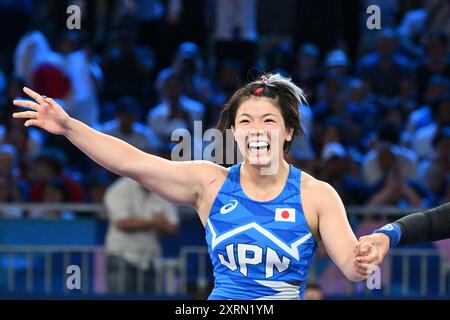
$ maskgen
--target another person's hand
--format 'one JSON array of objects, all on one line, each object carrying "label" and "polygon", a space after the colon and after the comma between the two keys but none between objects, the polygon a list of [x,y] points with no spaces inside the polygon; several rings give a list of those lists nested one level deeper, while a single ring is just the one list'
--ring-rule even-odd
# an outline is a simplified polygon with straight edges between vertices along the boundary
[{"label": "another person's hand", "polygon": [[379,233],[375,233],[370,235],[360,237],[359,242],[355,249],[355,254],[354,265],[355,269],[359,274],[364,275],[369,275],[373,271],[373,267],[377,266],[382,263],[385,256],[389,250],[389,238],[385,234]]},{"label": "another person's hand", "polygon": [[64,135],[67,129],[68,121],[71,119],[61,106],[52,99],[47,97],[42,96],[30,89],[25,87],[24,92],[35,100],[36,102],[24,100],[14,100],[13,104],[20,107],[32,109],[34,111],[26,111],[14,113],[12,117],[17,118],[27,119],[24,124],[26,127],[31,126],[36,126],[54,134]]}]

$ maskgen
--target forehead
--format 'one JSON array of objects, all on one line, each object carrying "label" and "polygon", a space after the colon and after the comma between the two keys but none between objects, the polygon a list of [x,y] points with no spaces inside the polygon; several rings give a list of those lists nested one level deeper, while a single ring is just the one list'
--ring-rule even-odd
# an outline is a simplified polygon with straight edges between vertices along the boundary
[{"label": "forehead", "polygon": [[252,117],[256,117],[264,115],[268,113],[274,114],[280,117],[282,116],[279,108],[275,105],[274,100],[263,97],[251,97],[243,102],[238,108],[236,116],[238,117],[243,114],[248,114],[252,116]]}]

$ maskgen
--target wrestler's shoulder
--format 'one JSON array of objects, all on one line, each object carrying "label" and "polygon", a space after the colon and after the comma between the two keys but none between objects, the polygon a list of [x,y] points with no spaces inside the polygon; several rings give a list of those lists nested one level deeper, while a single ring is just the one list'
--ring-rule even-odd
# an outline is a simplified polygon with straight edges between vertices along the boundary
[{"label": "wrestler's shoulder", "polygon": [[189,169],[193,171],[195,175],[201,178],[211,179],[212,178],[225,178],[228,174],[228,169],[215,163],[211,161],[203,160],[196,160],[192,161],[189,161]]},{"label": "wrestler's shoulder", "polygon": [[302,172],[301,182],[301,186],[302,192],[307,191],[305,192],[310,192],[317,195],[330,192],[332,188],[330,184],[326,182],[314,177],[306,172]]}]

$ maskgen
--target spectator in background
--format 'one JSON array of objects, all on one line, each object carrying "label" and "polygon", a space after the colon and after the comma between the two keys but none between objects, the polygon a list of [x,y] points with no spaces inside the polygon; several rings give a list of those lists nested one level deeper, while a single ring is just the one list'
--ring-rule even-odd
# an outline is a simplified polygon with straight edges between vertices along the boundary
[{"label": "spectator in background", "polygon": [[[42,202],[46,204],[63,204],[68,202],[69,198],[68,194],[68,190],[66,184],[62,179],[58,178],[52,178],[46,183],[44,188]],[[71,220],[77,216],[72,212],[64,210],[42,209],[34,209],[29,213],[29,217],[35,219],[60,219]]]},{"label": "spectator in background", "polygon": [[92,52],[88,49],[82,47],[82,37],[80,31],[66,31],[62,37],[59,50],[64,57],[65,62],[64,69],[71,82],[71,89],[65,100],[66,111],[77,119],[91,126],[95,126],[99,118],[99,105],[97,93],[103,80],[103,75],[97,58],[92,56]]},{"label": "spectator in background", "polygon": [[417,154],[420,160],[425,159],[431,157],[433,153],[433,148],[432,144],[433,140],[437,133],[440,129],[445,127],[450,126],[450,95],[447,95],[436,98],[430,105],[432,114],[432,122],[426,126],[418,130],[412,139],[412,147]]},{"label": "spectator in background", "polygon": [[235,60],[224,60],[219,67],[219,75],[217,81],[214,82],[213,92],[208,103],[209,106],[206,111],[206,121],[209,127],[214,127],[219,118],[221,109],[224,105],[238,88],[242,80],[240,76],[242,72],[242,66],[240,62]]},{"label": "spectator in background", "polygon": [[[325,144],[332,142],[336,142],[341,144],[346,145],[344,137],[344,126],[343,119],[338,116],[329,116],[322,121],[313,127],[314,132],[313,137],[313,144],[315,147],[316,154],[320,154],[322,149]],[[314,120],[316,117],[314,114]]]},{"label": "spectator in background", "polygon": [[312,111],[307,104],[300,104],[298,107],[304,132],[304,136],[300,139],[294,139],[291,149],[287,156],[291,156],[294,160],[301,160],[314,159],[315,155],[312,145],[312,139],[314,120],[314,115]]},{"label": "spectator in background", "polygon": [[414,8],[405,13],[402,18],[397,29],[403,49],[408,52],[408,54],[415,58],[419,58],[423,56],[424,52],[423,43],[424,43],[423,38],[429,34],[431,30],[439,29],[443,31],[448,44],[450,40],[450,19],[448,19],[450,12],[450,5],[448,1],[444,0],[429,0],[425,1],[417,1]]},{"label": "spectator in background", "polygon": [[372,195],[366,204],[367,206],[378,207],[388,206],[403,207],[414,207],[418,208],[423,207],[427,207],[429,202],[421,200],[426,200],[423,196],[425,192],[421,189],[422,193],[417,191],[419,187],[417,184],[414,185],[402,176],[398,163],[392,154],[389,154],[390,162],[393,163],[391,170],[384,172],[387,175],[385,179],[374,188]]},{"label": "spectator in background", "polygon": [[[150,98],[150,84],[149,80],[155,64],[152,51],[147,48],[143,48],[136,46],[136,37],[134,32],[132,26],[124,25],[111,33],[107,47],[104,51],[101,66],[104,76],[103,102],[116,102],[120,97],[127,96],[134,96],[141,104]],[[134,23],[128,22],[132,25]]]},{"label": "spectator in background", "polygon": [[191,41],[195,43],[204,51],[207,47],[211,24],[212,14],[212,7],[215,1],[207,0],[199,0],[195,1],[187,0],[165,0],[165,15],[163,25],[156,52],[157,55],[158,69],[166,67],[170,64],[173,57],[173,53],[179,44],[186,41]]},{"label": "spectator in background", "polygon": [[327,72],[335,73],[344,77],[344,81],[347,76],[350,69],[350,61],[348,58],[346,53],[342,50],[338,49],[334,49],[327,53],[326,58],[325,56],[324,66]]},{"label": "spectator in background", "polygon": [[102,125],[101,130],[105,133],[113,136],[125,141],[139,149],[147,152],[151,150],[153,152],[160,150],[161,144],[158,137],[152,129],[137,121],[140,117],[142,110],[137,100],[132,97],[121,97],[116,105],[116,118]]},{"label": "spectator in background", "polygon": [[[160,0],[139,0],[134,2],[135,4],[134,13],[136,16],[138,23],[138,35],[137,44],[141,46],[149,46],[155,49],[158,47],[159,41],[159,35],[161,31],[162,24],[165,12],[164,3]],[[130,4],[125,2],[121,5],[126,6],[130,6]]]},{"label": "spectator in background", "polygon": [[426,42],[426,54],[422,60],[421,60],[417,69],[417,79],[419,95],[419,100],[423,103],[423,95],[431,77],[438,75],[450,79],[450,57],[447,48],[447,40],[443,32],[439,30],[433,30],[427,35]]},{"label": "spectator in background", "polygon": [[377,39],[377,48],[376,52],[370,53],[362,57],[359,62],[358,72],[361,77],[369,86],[372,91],[382,99],[391,98],[400,92],[400,84],[403,79],[411,77],[410,62],[406,57],[397,52],[397,48],[396,35],[392,29],[381,29]]},{"label": "spectator in background", "polygon": [[[346,112],[345,107],[345,101],[348,91],[349,80],[345,72],[345,67],[340,65],[327,70],[324,76],[323,82],[319,84],[317,91],[318,93],[318,100],[314,107],[314,117],[317,121],[322,122],[331,115],[335,115],[344,116]],[[337,73],[336,70],[340,70]]]},{"label": "spectator in background", "polygon": [[429,196],[424,187],[416,180],[417,170],[417,158],[414,152],[398,145],[398,129],[394,126],[390,124],[386,124],[381,128],[379,138],[375,144],[375,148],[367,153],[364,158],[362,167],[364,179],[367,185],[372,191],[372,195],[366,205],[373,206],[403,206],[420,207],[428,205],[427,201]]},{"label": "spectator in background", "polygon": [[243,69],[242,79],[248,79],[246,75],[250,72],[255,60],[257,56],[257,47],[259,36],[257,28],[257,1],[253,0],[230,1],[226,0],[214,0],[214,24],[212,37],[214,44],[216,62],[216,66],[220,66],[223,60],[237,60],[241,62]]},{"label": "spectator in background", "polygon": [[418,101],[415,80],[411,77],[406,77],[401,80],[399,93],[393,97],[388,99],[383,99],[379,100],[379,106],[381,118],[380,120],[384,123],[388,122],[396,125],[403,130],[405,125],[405,121],[410,113],[417,109]]},{"label": "spectator in background", "polygon": [[[14,146],[6,144],[0,144],[0,204],[5,204],[13,202],[21,202],[26,198],[27,186],[19,175],[18,164],[17,160],[18,156],[16,148]],[[0,209],[0,217],[9,218],[19,218],[22,216],[22,212],[21,208],[9,207]]]},{"label": "spectator in background", "polygon": [[318,104],[325,103],[330,111],[335,114],[338,114],[337,110],[342,106],[342,101],[347,93],[348,85],[351,78],[348,73],[350,65],[350,62],[345,52],[339,49],[335,49],[327,53],[324,63],[324,77],[323,82],[318,85],[317,92]]},{"label": "spectator in background", "polygon": [[294,68],[292,73],[292,77],[294,82],[299,84],[303,88],[305,93],[308,98],[308,102],[311,106],[316,103],[317,96],[316,89],[320,81],[319,64],[319,57],[320,53],[318,48],[314,44],[306,43],[301,46],[298,50]]},{"label": "spectator in background", "polygon": [[424,160],[419,169],[419,176],[429,190],[434,193],[439,200],[445,196],[445,190],[447,181],[450,176],[450,126],[439,130],[434,139],[433,140],[433,147],[434,149],[433,156],[429,159]]},{"label": "spectator in background", "polygon": [[171,137],[173,132],[177,129],[183,129],[192,130],[194,126],[194,121],[201,121],[204,119],[205,109],[204,105],[198,101],[191,99],[182,93],[182,84],[177,74],[171,68],[166,68],[159,73],[156,84],[158,90],[161,98],[161,103],[151,109],[147,116],[147,123],[150,128],[154,130],[161,140],[163,144],[163,152],[170,152],[172,148]]},{"label": "spectator in background", "polygon": [[370,134],[378,130],[379,122],[379,111],[375,103],[373,94],[368,89],[362,80],[358,79],[352,79],[349,83],[349,89],[345,104],[345,113],[347,118],[352,120],[355,129],[350,136],[350,143],[357,146]]},{"label": "spectator in background", "polygon": [[31,191],[30,202],[42,202],[45,198],[45,192],[47,184],[53,179],[58,178],[62,180],[67,190],[67,200],[70,202],[80,202],[83,198],[83,190],[81,184],[76,180],[70,176],[68,172],[64,170],[65,166],[65,161],[64,156],[60,151],[52,149],[54,150],[45,150],[36,157],[32,162],[29,172]]},{"label": "spectator in background", "polygon": [[366,189],[360,178],[359,178],[357,170],[354,170],[355,166],[352,162],[351,156],[347,152],[341,144],[334,142],[329,142],[322,147],[321,158],[321,167],[318,175],[320,179],[327,182],[335,188],[347,205],[361,205],[365,202],[367,195]]},{"label": "spectator in background", "polygon": [[70,79],[65,71],[64,58],[60,53],[53,51],[43,33],[39,31],[33,31],[24,35],[20,40],[16,48],[14,58],[14,76],[24,81],[26,85],[34,88],[46,95],[58,99],[65,99],[68,95],[71,89],[72,84]]},{"label": "spectator in background", "polygon": [[[4,206],[5,205],[6,205],[10,202],[16,202],[12,200],[11,201],[10,189],[11,191],[11,186],[8,181],[6,177],[0,175],[0,205]],[[0,207],[0,218],[20,218],[24,215],[21,209],[17,207],[11,207],[13,206],[9,207]]]},{"label": "spectator in background", "polygon": [[310,281],[306,286],[305,291],[305,300],[312,300],[310,301],[319,300],[323,300],[324,298],[324,293],[321,287],[318,283]]},{"label": "spectator in background", "polygon": [[450,93],[450,80],[443,77],[439,75],[433,75],[429,80],[426,90],[424,94],[424,100],[425,104],[410,113],[407,118],[404,129],[402,133],[402,138],[403,144],[410,146],[412,142],[411,140],[419,129],[428,125],[433,122],[433,117],[430,105],[435,100],[439,97],[444,96]]},{"label": "spectator in background", "polygon": [[106,239],[107,265],[107,283],[108,293],[134,294],[138,293],[155,294],[155,280],[157,259],[162,256],[161,247],[159,240],[159,232],[174,235],[177,231],[179,220],[176,206],[164,200],[155,194],[147,190],[135,181],[128,178],[121,178],[107,189],[104,200],[107,212],[109,223]]},{"label": "spectator in background", "polygon": [[195,44],[191,42],[184,42],[178,46],[172,66],[173,71],[177,74],[182,84],[182,91],[186,96],[204,103],[209,100],[211,93],[211,84],[209,79],[205,75],[205,68],[199,47]]},{"label": "spectator in background", "polygon": [[7,144],[0,144],[0,175],[5,181],[8,187],[7,194],[5,199],[9,202],[19,202],[23,201],[27,199],[29,195],[29,190],[28,185],[21,175],[19,164],[18,154],[17,150],[13,145]]},{"label": "spectator in background", "polygon": [[384,173],[392,169],[397,162],[402,175],[403,176],[410,179],[415,179],[417,174],[417,156],[412,150],[398,145],[399,137],[398,129],[395,125],[389,124],[385,124],[380,129],[378,139],[373,144],[373,150],[370,150],[364,157],[362,167],[364,180],[367,186],[372,186],[384,178]]},{"label": "spectator in background", "polygon": [[28,162],[40,152],[44,142],[44,138],[41,132],[33,128],[27,128],[19,121],[11,121],[11,116],[3,127],[0,124],[0,144],[10,144],[14,146],[17,152],[17,158],[19,169],[23,174],[26,169]]}]

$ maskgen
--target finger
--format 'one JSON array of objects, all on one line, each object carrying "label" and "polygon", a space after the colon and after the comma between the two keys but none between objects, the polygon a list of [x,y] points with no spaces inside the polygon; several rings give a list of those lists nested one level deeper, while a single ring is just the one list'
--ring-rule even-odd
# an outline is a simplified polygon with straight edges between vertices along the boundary
[{"label": "finger", "polygon": [[26,100],[13,100],[13,104],[17,106],[25,108],[29,108],[37,111],[40,109],[40,105],[32,101]]},{"label": "finger", "polygon": [[361,276],[366,277],[370,276],[369,272],[365,268],[355,267],[355,272],[356,272]]},{"label": "finger", "polygon": [[357,269],[358,270],[368,273],[372,270],[373,270],[373,264],[363,263],[355,263],[355,266]]},{"label": "finger", "polygon": [[53,106],[58,105],[54,99],[47,97],[43,98],[44,101],[49,104]]},{"label": "finger", "polygon": [[356,271],[359,275],[365,279],[367,279],[370,275],[366,272],[358,270],[356,270]]},{"label": "finger", "polygon": [[24,92],[35,100],[41,105],[46,104],[46,103],[42,97],[41,95],[34,91],[26,87],[24,87],[23,90]]},{"label": "finger", "polygon": [[13,113],[13,118],[25,118],[36,119],[38,114],[34,111],[25,111],[23,112]]},{"label": "finger", "polygon": [[358,268],[360,267],[354,265],[354,271],[360,276],[364,278],[368,278],[370,276],[366,270],[367,269],[362,268]]},{"label": "finger", "polygon": [[377,253],[377,248],[373,243],[363,242],[365,243],[361,244],[361,250],[360,248],[361,255],[358,255],[362,257],[375,254]]},{"label": "finger", "polygon": [[361,263],[373,263],[377,262],[378,258],[377,255],[375,255],[371,254],[371,255],[361,257],[357,257],[356,260],[356,262]]},{"label": "finger", "polygon": [[364,256],[358,256],[354,259],[358,262],[365,263],[376,262],[378,259],[378,253],[376,249],[377,248],[371,248],[369,252],[369,253]]},{"label": "finger", "polygon": [[373,250],[374,244],[370,242],[366,242],[368,241],[366,240],[361,244],[360,248],[360,251],[362,255],[367,255]]},{"label": "finger", "polygon": [[36,126],[40,127],[41,126],[41,122],[39,120],[35,119],[30,119],[26,121],[25,121],[24,125],[27,127],[32,126]]}]

